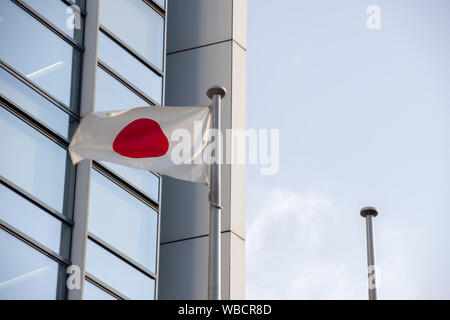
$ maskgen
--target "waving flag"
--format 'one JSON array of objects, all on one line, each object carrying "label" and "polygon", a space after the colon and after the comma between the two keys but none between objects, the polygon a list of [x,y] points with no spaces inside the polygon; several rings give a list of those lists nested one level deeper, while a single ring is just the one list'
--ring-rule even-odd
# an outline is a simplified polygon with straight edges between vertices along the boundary
[{"label": "waving flag", "polygon": [[[96,112],[86,115],[81,121],[69,146],[70,155],[74,164],[84,159],[107,161],[127,166],[153,171],[162,174],[185,180],[203,183],[207,183],[207,165],[202,162],[202,152],[207,144],[207,130],[210,125],[210,111],[208,107],[155,107],[140,107],[127,110],[111,112]],[[179,161],[181,149],[183,152],[183,162]],[[176,146],[183,142],[183,149]]]}]

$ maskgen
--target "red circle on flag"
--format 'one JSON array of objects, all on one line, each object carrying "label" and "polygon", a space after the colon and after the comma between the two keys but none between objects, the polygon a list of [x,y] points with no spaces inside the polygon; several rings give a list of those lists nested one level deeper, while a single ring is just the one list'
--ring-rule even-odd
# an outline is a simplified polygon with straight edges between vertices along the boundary
[{"label": "red circle on flag", "polygon": [[131,122],[124,128],[120,132],[116,137],[113,143],[113,150],[120,155],[131,158],[141,158],[160,157],[166,154],[169,148],[169,143],[159,124],[154,120],[146,118],[141,118]]}]

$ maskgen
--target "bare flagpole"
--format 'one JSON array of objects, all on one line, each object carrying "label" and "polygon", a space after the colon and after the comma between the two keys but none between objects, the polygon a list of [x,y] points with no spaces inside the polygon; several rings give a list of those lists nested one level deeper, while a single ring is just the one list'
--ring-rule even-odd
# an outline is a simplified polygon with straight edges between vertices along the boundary
[{"label": "bare flagpole", "polygon": [[[221,140],[217,137],[214,142],[214,162],[211,167],[209,199],[210,203],[210,215],[209,238],[209,255],[208,278],[208,300],[221,300],[221,213],[222,209],[221,202],[221,169],[222,149]],[[220,115],[221,105],[221,100],[226,96],[226,88],[218,86],[213,86],[207,90],[207,95],[212,101],[212,116],[213,128],[221,132],[221,119]]]},{"label": "bare flagpole", "polygon": [[360,213],[362,217],[366,218],[366,226],[367,248],[367,252],[368,274],[368,288],[369,300],[377,300],[376,276],[375,263],[375,254],[374,231],[373,220],[378,214],[378,210],[373,207],[366,207],[361,209]]}]

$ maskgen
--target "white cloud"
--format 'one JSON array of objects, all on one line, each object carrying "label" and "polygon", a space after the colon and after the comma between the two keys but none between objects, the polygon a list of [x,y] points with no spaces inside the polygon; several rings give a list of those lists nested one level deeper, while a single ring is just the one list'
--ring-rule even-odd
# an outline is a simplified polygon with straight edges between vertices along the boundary
[{"label": "white cloud", "polygon": [[[247,249],[246,275],[247,299],[367,299],[367,276],[364,220],[359,216],[358,205],[352,200],[321,192],[300,193],[285,189],[249,187],[248,192],[246,251]],[[439,230],[434,220],[423,220],[412,223],[404,219],[405,216],[390,208],[386,208],[377,219],[375,231],[377,259],[377,275],[378,295],[379,299],[448,299],[450,290],[446,280],[450,261],[448,257],[448,242],[444,224]]]},{"label": "white cloud", "polygon": [[[248,188],[249,210],[247,210],[248,223],[247,230],[247,282],[247,299],[365,299],[367,294],[365,281],[366,271],[364,267],[365,258],[361,253],[361,242],[356,243],[348,229],[353,230],[356,225],[346,225],[345,215],[338,212],[332,201],[325,196],[317,193],[303,194],[281,189],[262,189]],[[256,203],[255,199],[263,199],[261,203]]]}]

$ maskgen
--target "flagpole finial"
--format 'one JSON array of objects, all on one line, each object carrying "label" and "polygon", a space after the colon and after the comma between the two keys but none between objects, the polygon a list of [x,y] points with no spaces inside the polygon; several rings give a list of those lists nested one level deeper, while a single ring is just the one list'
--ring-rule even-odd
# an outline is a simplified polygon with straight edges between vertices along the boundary
[{"label": "flagpole finial", "polygon": [[376,217],[378,214],[378,209],[374,207],[365,207],[360,210],[360,212],[361,216],[365,218],[369,215]]},{"label": "flagpole finial", "polygon": [[226,90],[224,87],[220,86],[216,85],[218,86],[213,86],[208,89],[207,92],[207,96],[211,99],[212,99],[214,95],[219,95],[222,99],[224,98],[226,94]]}]

